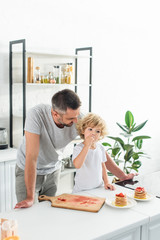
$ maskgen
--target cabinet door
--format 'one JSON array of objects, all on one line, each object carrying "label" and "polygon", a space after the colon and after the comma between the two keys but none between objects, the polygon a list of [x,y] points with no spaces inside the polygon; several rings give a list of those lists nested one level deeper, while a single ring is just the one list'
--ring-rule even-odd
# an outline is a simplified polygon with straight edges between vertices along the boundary
[{"label": "cabinet door", "polygon": [[60,176],[59,184],[58,182],[58,187],[56,195],[59,195],[65,193],[63,192],[68,193],[72,193],[74,182],[74,173],[71,173],[67,174],[64,175],[62,173]]},{"label": "cabinet door", "polygon": [[158,218],[158,219],[154,221],[149,224],[149,231],[148,229],[149,240],[159,240],[160,238],[160,218]]},{"label": "cabinet door", "polygon": [[126,233],[120,234],[116,237],[112,238],[109,239],[112,240],[140,240],[140,227],[136,228],[135,228],[129,231],[124,232]]},{"label": "cabinet door", "polygon": [[4,212],[5,210],[5,188],[4,173],[4,162],[1,162],[0,165],[0,212]]},{"label": "cabinet door", "polygon": [[13,209],[16,203],[15,186],[15,169],[16,161],[7,161],[9,162],[5,162],[5,193],[6,211]]}]

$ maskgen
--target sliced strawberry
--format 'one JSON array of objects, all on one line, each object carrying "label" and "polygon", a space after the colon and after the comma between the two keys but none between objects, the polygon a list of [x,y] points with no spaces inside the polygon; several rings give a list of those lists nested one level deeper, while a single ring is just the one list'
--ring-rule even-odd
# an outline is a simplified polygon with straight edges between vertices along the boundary
[{"label": "sliced strawberry", "polygon": [[122,197],[126,196],[122,193],[118,193],[120,194],[116,194],[116,196],[121,197]]},{"label": "sliced strawberry", "polygon": [[137,187],[135,190],[138,192],[145,191],[143,187]]},{"label": "sliced strawberry", "polygon": [[58,198],[58,200],[62,201],[66,201],[66,199],[64,198]]}]

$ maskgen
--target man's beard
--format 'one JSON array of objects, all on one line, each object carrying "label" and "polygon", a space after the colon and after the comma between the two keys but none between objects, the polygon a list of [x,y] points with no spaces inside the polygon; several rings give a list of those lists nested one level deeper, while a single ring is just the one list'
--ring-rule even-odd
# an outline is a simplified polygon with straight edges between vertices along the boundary
[{"label": "man's beard", "polygon": [[73,122],[69,123],[71,124],[66,124],[62,121],[59,119],[58,120],[59,124],[60,123],[59,127],[71,127],[73,124]]}]

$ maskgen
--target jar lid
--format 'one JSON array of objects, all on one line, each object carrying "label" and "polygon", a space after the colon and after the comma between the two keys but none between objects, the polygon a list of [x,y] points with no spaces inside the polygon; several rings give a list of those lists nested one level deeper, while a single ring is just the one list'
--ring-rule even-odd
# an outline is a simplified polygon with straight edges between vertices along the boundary
[{"label": "jar lid", "polygon": [[36,70],[40,70],[40,66],[39,68],[37,65]]}]

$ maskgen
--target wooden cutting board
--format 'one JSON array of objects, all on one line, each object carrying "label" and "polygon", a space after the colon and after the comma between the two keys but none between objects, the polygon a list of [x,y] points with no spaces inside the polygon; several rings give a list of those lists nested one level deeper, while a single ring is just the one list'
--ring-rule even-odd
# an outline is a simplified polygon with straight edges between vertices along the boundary
[{"label": "wooden cutting board", "polygon": [[39,196],[39,201],[43,201],[48,200],[46,201],[51,201],[52,204],[50,205],[53,207],[64,208],[77,210],[93,212],[98,212],[103,205],[105,201],[105,198],[96,197],[92,197],[77,195],[68,194],[64,193],[64,194],[54,197],[51,197],[44,195]]}]

